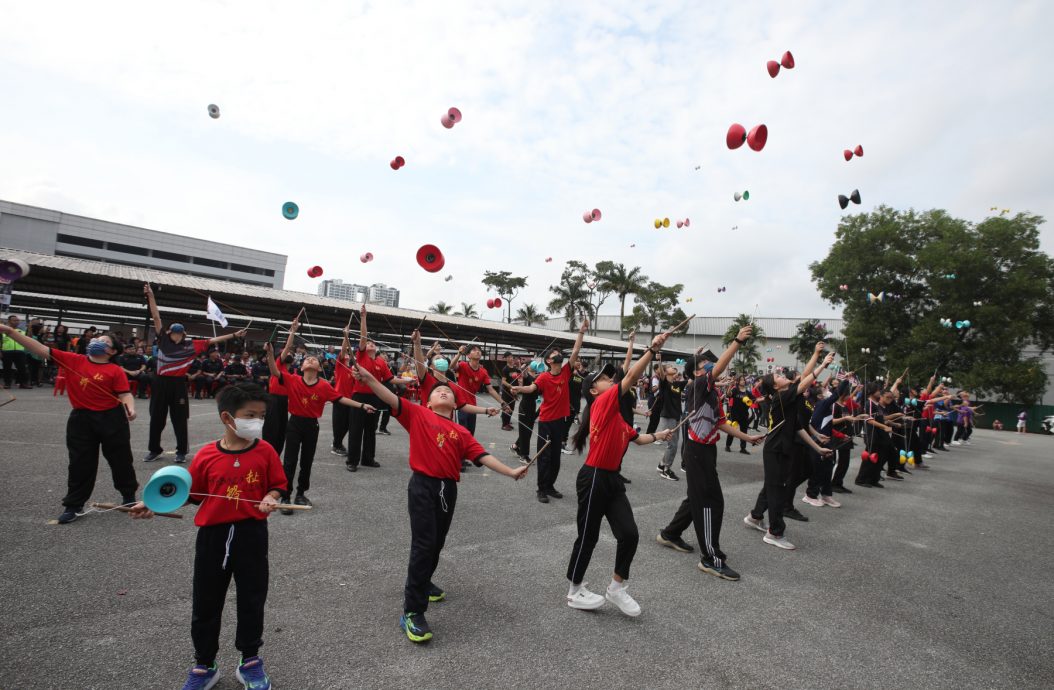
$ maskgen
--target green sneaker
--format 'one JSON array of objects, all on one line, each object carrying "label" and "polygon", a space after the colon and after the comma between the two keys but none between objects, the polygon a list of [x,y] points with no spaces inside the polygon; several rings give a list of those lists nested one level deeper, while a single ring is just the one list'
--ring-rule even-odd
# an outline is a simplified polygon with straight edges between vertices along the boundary
[{"label": "green sneaker", "polygon": [[431,584],[428,593],[428,600],[433,603],[440,602],[445,600],[445,591],[437,586]]},{"label": "green sneaker", "polygon": [[407,612],[403,614],[400,620],[400,627],[411,641],[417,643],[425,643],[432,639],[432,633],[424,616],[422,613]]}]

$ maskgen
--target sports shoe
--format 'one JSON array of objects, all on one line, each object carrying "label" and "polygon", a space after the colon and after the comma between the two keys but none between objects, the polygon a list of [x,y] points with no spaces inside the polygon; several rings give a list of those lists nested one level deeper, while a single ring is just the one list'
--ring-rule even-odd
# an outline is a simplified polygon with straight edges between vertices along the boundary
[{"label": "sports shoe", "polygon": [[731,581],[736,581],[740,580],[740,575],[726,564],[721,566],[716,566],[713,560],[705,557],[697,564],[698,569],[714,576]]},{"label": "sports shoe", "polygon": [[513,430],[513,427],[510,425],[504,425],[500,428],[504,431],[509,431]]},{"label": "sports shoe", "polygon": [[563,494],[553,488],[545,490],[548,497],[559,499],[563,499]]},{"label": "sports shoe", "polygon": [[751,454],[748,450],[744,449],[741,449],[739,452],[740,454],[751,455]]},{"label": "sports shoe", "polygon": [[262,659],[258,656],[254,656],[243,660],[236,670],[235,675],[237,679],[241,682],[246,690],[270,690],[271,686],[270,680],[264,670]]},{"label": "sports shoe", "polygon": [[825,503],[819,498],[815,498],[805,495],[802,498],[803,502],[816,507],[822,507]]},{"label": "sports shoe", "polygon": [[365,467],[378,468],[380,467],[380,464],[374,460],[372,460],[368,462],[362,462],[361,465]]},{"label": "sports shoe", "polygon": [[567,595],[567,605],[572,608],[583,610],[594,610],[600,608],[605,603],[605,597],[590,591],[584,586],[588,583],[582,583],[582,585],[574,595]]},{"label": "sports shoe", "polygon": [[824,505],[832,507],[837,508],[841,507],[841,503],[833,498],[832,496],[821,496],[821,500]]},{"label": "sports shoe", "polygon": [[345,463],[345,464],[347,471],[352,472],[357,472],[358,470],[358,466],[357,464]]},{"label": "sports shoe", "polygon": [[400,627],[411,641],[417,643],[422,643],[427,642],[432,639],[432,633],[423,613],[407,612],[402,615],[400,621]]},{"label": "sports shoe", "polygon": [[664,478],[674,481],[679,481],[679,477],[673,471],[671,468],[665,468]]},{"label": "sports shoe", "polygon": [[187,462],[186,453],[176,453],[174,460],[175,464],[183,464]]},{"label": "sports shoe", "polygon": [[842,485],[832,485],[832,491],[838,493],[849,494],[853,493],[852,491]]},{"label": "sports shoe", "polygon": [[378,434],[380,434],[390,436],[391,434],[389,430],[385,429],[378,429]]},{"label": "sports shoe", "polygon": [[561,448],[561,454],[568,455],[572,455],[573,451],[567,448]]},{"label": "sports shoe", "polygon": [[934,457],[933,453],[927,452],[920,456],[924,459],[931,459]]},{"label": "sports shoe", "polygon": [[951,443],[951,445],[959,446],[962,445],[962,442],[958,440],[953,440]]},{"label": "sports shoe", "polygon": [[690,553],[694,551],[694,547],[687,543],[680,537],[671,538],[664,535],[661,530],[657,535],[656,540],[658,543],[679,552],[686,553]]},{"label": "sports shoe", "polygon": [[428,600],[433,603],[440,602],[445,600],[445,591],[437,586],[430,584],[428,592]]},{"label": "sports shoe", "polygon": [[893,480],[901,481],[905,478],[897,472],[886,472],[886,478]]},{"label": "sports shoe", "polygon": [[153,462],[159,460],[163,454],[163,451],[155,453],[149,451],[143,458],[143,462]]},{"label": "sports shoe", "polygon": [[331,449],[331,454],[339,456],[347,456],[348,452],[346,448],[342,446],[333,446]]},{"label": "sports shoe", "polygon": [[295,505],[308,506],[313,506],[312,502],[302,493],[298,493],[295,498],[293,502]]},{"label": "sports shoe", "polygon": [[[293,510],[285,508],[280,508],[281,514],[286,515],[291,515],[295,512]],[[280,505],[284,504],[285,505],[289,505],[289,500],[287,497],[283,497],[280,502]]]},{"label": "sports shoe", "polygon": [[72,507],[66,507],[57,520],[58,524],[68,524],[74,521],[79,517],[83,515],[83,507],[78,508]]},{"label": "sports shoe", "polygon": [[810,519],[795,508],[791,508],[791,509],[784,511],[784,517],[798,521],[804,522],[808,522]]},{"label": "sports shoe", "polygon": [[743,521],[745,525],[763,532],[768,532],[768,527],[764,518],[760,519],[755,519],[748,512],[748,515],[744,517]]},{"label": "sports shoe", "polygon": [[546,504],[550,502],[548,495],[543,491],[539,491],[537,494],[537,500],[542,503]]},{"label": "sports shoe", "polygon": [[764,542],[786,550],[794,550],[797,548],[783,536],[776,536],[767,531],[763,538]]},{"label": "sports shoe", "polygon": [[641,607],[628,593],[626,584],[622,583],[617,589],[613,589],[610,584],[606,591],[605,597],[608,601],[614,604],[626,615],[631,617],[635,617],[641,615]]},{"label": "sports shoe", "polygon": [[218,667],[214,664],[210,667],[203,665],[196,665],[190,671],[182,690],[209,690],[215,686],[219,679]]}]

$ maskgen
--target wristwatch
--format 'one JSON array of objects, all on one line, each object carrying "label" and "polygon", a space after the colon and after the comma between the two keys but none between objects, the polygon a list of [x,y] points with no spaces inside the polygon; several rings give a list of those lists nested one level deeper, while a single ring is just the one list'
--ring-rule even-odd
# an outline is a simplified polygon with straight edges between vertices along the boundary
[{"label": "wristwatch", "polygon": [[738,338],[734,338],[735,342],[741,345],[745,344],[746,342],[746,340],[741,340],[737,337]]}]

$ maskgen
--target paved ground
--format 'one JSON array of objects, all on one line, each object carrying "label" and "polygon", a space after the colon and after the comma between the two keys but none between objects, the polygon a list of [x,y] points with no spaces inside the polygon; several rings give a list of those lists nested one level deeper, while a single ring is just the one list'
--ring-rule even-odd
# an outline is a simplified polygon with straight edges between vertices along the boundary
[{"label": "paved ground", "polygon": [[[882,490],[860,489],[839,509],[802,507],[814,520],[790,525],[787,536],[801,547],[791,554],[766,545],[740,522],[761,485],[760,455],[719,454],[727,507],[723,545],[744,580],[724,582],[695,570],[695,557],[666,550],[652,540],[681,500],[685,485],[657,478],[655,448],[631,448],[626,464],[631,499],[642,535],[630,586],[645,612],[634,620],[609,607],[590,614],[564,606],[566,561],[575,535],[573,498],[538,505],[529,485],[473,468],[462,481],[453,529],[436,578],[450,596],[428,613],[437,638],[427,647],[413,646],[397,628],[408,547],[406,437],[395,422],[393,437],[379,439],[381,468],[350,475],[327,449],[316,462],[313,514],[271,518],[271,585],[263,653],[276,688],[303,690],[370,687],[484,688],[536,686],[685,688],[692,687],[929,688],[1050,687],[1054,679],[1054,530],[1049,529],[1054,497],[1054,438],[980,431],[973,444],[935,458],[932,469]],[[0,684],[3,690],[49,688],[179,687],[193,658],[189,637],[190,579],[195,528],[190,520],[133,521],[119,514],[91,515],[69,526],[53,526],[65,484],[64,426],[68,404],[46,390],[29,392],[0,410],[0,469],[8,480],[0,520],[1,567]],[[197,447],[219,434],[210,401],[193,404],[190,441]],[[222,689],[240,687],[233,677],[233,589],[221,646]],[[615,545],[606,527],[589,577],[600,590],[609,576]],[[507,460],[510,436],[492,420],[480,422],[480,440]],[[567,456],[557,487],[569,494],[581,460]],[[104,463],[94,498],[116,500]],[[146,421],[133,423],[136,455],[145,450]],[[141,482],[158,466],[137,463]]]}]

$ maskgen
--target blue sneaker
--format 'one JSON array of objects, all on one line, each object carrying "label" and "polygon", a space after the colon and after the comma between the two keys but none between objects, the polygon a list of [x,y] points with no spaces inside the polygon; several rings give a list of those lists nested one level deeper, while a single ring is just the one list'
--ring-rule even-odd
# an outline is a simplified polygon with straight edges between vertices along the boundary
[{"label": "blue sneaker", "polygon": [[416,643],[422,643],[427,642],[432,639],[432,633],[424,616],[422,613],[407,612],[403,614],[400,620],[400,626],[410,640]]},{"label": "blue sneaker", "polygon": [[254,656],[247,659],[243,659],[241,664],[237,668],[235,673],[236,677],[243,685],[246,690],[270,690],[271,686],[269,678],[264,670],[262,659],[258,656]]},{"label": "blue sneaker", "polygon": [[218,667],[214,664],[210,667],[200,664],[191,669],[182,690],[209,690],[215,686],[219,679]]}]

